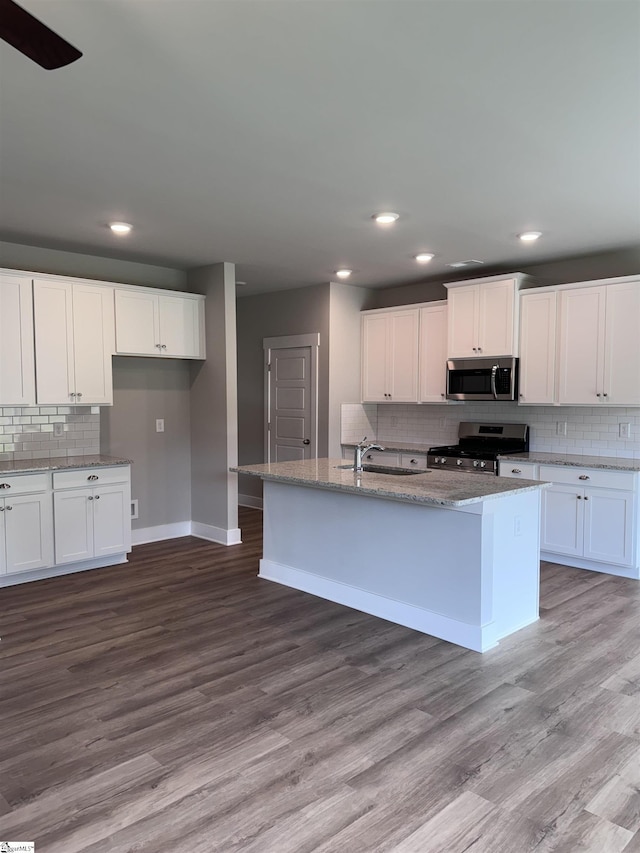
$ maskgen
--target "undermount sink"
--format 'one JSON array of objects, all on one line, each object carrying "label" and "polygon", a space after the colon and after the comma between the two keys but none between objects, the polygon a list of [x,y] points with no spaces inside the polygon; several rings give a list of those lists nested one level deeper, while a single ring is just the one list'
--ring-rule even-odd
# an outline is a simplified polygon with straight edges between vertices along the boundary
[{"label": "undermount sink", "polygon": [[[363,472],[381,474],[386,474],[398,476],[406,476],[424,473],[428,473],[426,469],[417,470],[374,465],[364,464],[362,470]],[[353,465],[344,464],[346,465],[335,466],[339,469],[350,471],[356,471]]]}]

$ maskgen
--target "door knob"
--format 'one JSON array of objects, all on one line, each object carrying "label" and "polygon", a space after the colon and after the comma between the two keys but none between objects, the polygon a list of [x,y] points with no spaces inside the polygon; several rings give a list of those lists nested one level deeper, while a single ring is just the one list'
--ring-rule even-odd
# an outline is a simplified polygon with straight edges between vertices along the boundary
[{"label": "door knob", "polygon": [[310,440],[308,439],[304,439],[303,442],[304,445],[308,445],[310,444]]}]

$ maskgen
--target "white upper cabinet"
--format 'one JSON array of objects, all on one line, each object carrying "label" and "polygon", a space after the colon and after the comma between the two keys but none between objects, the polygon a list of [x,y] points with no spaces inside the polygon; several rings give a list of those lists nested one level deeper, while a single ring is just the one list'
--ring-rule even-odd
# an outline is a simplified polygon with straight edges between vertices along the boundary
[{"label": "white upper cabinet", "polygon": [[446,403],[447,318],[447,305],[444,301],[430,306],[425,306],[420,309],[419,368],[419,401],[425,403]]},{"label": "white upper cabinet", "polygon": [[22,276],[2,273],[0,277],[0,405],[15,406],[28,406],[35,404],[35,379],[33,341],[33,311],[31,278]]},{"label": "white upper cabinet", "polygon": [[149,289],[115,289],[115,303],[116,353],[120,354],[200,359],[205,357],[204,336],[204,298],[194,295],[177,295]]},{"label": "white upper cabinet", "polygon": [[517,297],[521,276],[463,284],[456,283],[446,284],[448,291],[448,358],[508,356],[515,355],[517,344]]},{"label": "white upper cabinet", "polygon": [[559,293],[558,372],[558,402],[562,404],[598,404],[631,406],[640,404],[640,280],[623,283],[570,289]]},{"label": "white upper cabinet", "polygon": [[640,279],[607,287],[606,306],[603,393],[602,400],[611,405],[621,404],[629,406],[640,406]]},{"label": "white upper cabinet", "polygon": [[362,402],[418,403],[418,336],[419,314],[418,308],[362,312]]},{"label": "white upper cabinet", "polygon": [[554,290],[537,293],[533,290],[521,294],[520,345],[519,402],[524,405],[541,404],[552,404],[555,400],[556,311],[557,294]]},{"label": "white upper cabinet", "polygon": [[89,405],[112,404],[112,398],[113,308],[113,289],[105,286],[96,286],[60,280],[55,281],[37,279],[33,282],[37,392],[36,400],[39,405],[66,404]]}]

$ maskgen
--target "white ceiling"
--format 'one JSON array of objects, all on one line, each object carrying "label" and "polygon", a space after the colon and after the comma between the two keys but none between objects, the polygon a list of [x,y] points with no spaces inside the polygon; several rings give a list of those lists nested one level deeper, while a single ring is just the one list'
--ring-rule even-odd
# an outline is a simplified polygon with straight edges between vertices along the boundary
[{"label": "white ceiling", "polygon": [[[355,269],[350,284],[377,286],[409,282],[450,271],[445,264],[470,258],[519,267],[562,256],[632,246],[640,236],[640,3],[618,0],[225,0],[25,0],[21,4],[82,50],[84,58],[64,69],[47,73],[3,42],[0,46],[1,100],[0,104],[1,236],[7,240],[184,268],[225,260],[235,262],[249,292],[325,282],[342,265]],[[104,225],[114,218],[132,222],[136,232],[116,240]],[[382,230],[369,217],[388,208],[402,215],[395,227]],[[542,230],[545,236],[534,246],[522,246],[515,235],[525,229]],[[411,257],[421,250],[437,254],[427,269],[418,267]]]}]

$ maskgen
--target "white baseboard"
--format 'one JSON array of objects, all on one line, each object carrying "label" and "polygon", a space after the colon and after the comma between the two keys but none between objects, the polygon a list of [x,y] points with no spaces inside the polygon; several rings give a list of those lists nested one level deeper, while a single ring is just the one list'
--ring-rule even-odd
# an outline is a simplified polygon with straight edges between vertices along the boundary
[{"label": "white baseboard", "polygon": [[241,543],[241,530],[238,528],[228,530],[204,523],[191,521],[191,535],[209,541],[226,545],[233,545]]},{"label": "white baseboard", "polygon": [[191,535],[191,521],[184,521],[143,528],[133,529],[131,532],[132,545],[138,545],[143,544]]},{"label": "white baseboard", "polygon": [[298,569],[268,560],[261,559],[259,577],[279,583],[355,609],[479,652],[484,652],[498,645],[492,634],[493,626],[476,626],[421,608],[398,601]]},{"label": "white baseboard", "polygon": [[640,568],[636,567],[626,567],[603,563],[578,557],[569,556],[545,551],[541,551],[540,559],[544,561],[597,572],[636,579],[640,579]]},{"label": "white baseboard", "polygon": [[0,587],[10,586],[69,574],[93,569],[104,568],[128,562],[126,553],[111,556],[64,564],[26,572],[22,572],[0,576]]},{"label": "white baseboard", "polygon": [[258,509],[263,510],[263,499],[255,496],[239,494],[238,497],[238,505],[245,507]]},{"label": "white baseboard", "polygon": [[188,536],[193,536],[220,544],[232,545],[241,543],[241,530],[237,528],[228,530],[211,525],[192,521],[179,522],[132,530],[132,545],[139,545]]}]

